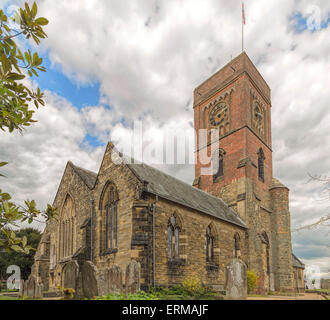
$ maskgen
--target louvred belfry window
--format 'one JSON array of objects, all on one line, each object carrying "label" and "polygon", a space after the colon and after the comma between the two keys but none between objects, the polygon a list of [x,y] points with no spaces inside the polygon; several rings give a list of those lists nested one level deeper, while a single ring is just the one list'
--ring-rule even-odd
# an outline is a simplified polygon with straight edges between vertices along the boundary
[{"label": "louvred belfry window", "polygon": [[260,148],[258,152],[258,173],[259,181],[260,179],[263,183],[264,181],[264,162],[265,158],[263,150]]}]

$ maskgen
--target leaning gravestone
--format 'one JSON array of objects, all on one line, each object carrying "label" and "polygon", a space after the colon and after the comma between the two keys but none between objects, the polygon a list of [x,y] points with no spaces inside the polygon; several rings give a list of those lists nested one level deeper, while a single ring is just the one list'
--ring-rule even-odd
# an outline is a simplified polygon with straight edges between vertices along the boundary
[{"label": "leaning gravestone", "polygon": [[119,266],[115,265],[108,270],[109,291],[111,293],[122,293],[123,289],[122,274],[121,268]]},{"label": "leaning gravestone", "polygon": [[140,263],[139,263],[134,260],[132,260],[127,266],[126,271],[125,292],[126,294],[131,293],[135,293],[139,291],[140,291],[140,278],[141,268]]},{"label": "leaning gravestone", "polygon": [[99,294],[98,290],[97,275],[97,269],[93,263],[89,261],[86,261],[83,265],[81,269],[82,288],[84,297],[89,298],[91,298],[98,295]]},{"label": "leaning gravestone", "polygon": [[246,265],[242,260],[235,258],[226,266],[226,299],[233,300],[239,300],[246,299],[247,295],[247,288]]},{"label": "leaning gravestone", "polygon": [[64,266],[63,273],[63,284],[64,288],[71,288],[76,290],[77,280],[79,271],[79,267],[77,262],[75,261],[70,261]]}]

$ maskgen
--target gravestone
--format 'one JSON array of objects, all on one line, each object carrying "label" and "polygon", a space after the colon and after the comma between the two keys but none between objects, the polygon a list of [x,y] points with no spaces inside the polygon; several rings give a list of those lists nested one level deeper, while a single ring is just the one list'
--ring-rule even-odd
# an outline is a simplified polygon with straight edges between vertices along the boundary
[{"label": "gravestone", "polygon": [[246,269],[247,269],[245,264],[242,260],[235,258],[226,266],[226,299],[233,300],[239,300],[246,299],[247,295],[247,284]]},{"label": "gravestone", "polygon": [[42,299],[43,297],[43,284],[41,283],[37,284],[36,283],[35,294],[35,298],[38,299]]},{"label": "gravestone", "polygon": [[24,280],[20,280],[19,293],[19,297],[23,297],[24,295]]},{"label": "gravestone", "polygon": [[99,293],[98,291],[99,296],[100,295],[104,295],[108,293],[109,293],[109,282],[108,275],[109,277],[108,269],[104,269],[104,270],[99,271],[97,275]]},{"label": "gravestone", "polygon": [[82,288],[84,297],[89,298],[91,298],[95,296],[98,296],[98,292],[97,273],[97,269],[93,263],[89,261],[85,261],[81,269]]},{"label": "gravestone", "polygon": [[71,288],[76,290],[78,274],[79,272],[79,267],[77,262],[75,261],[70,261],[64,266],[63,271],[63,284],[64,288]]},{"label": "gravestone", "polygon": [[25,282],[24,280],[23,295],[24,296],[28,296],[28,280],[26,280]]},{"label": "gravestone", "polygon": [[109,293],[122,293],[123,291],[122,272],[120,267],[116,265],[113,265],[108,271]]},{"label": "gravestone", "polygon": [[33,298],[35,297],[36,281],[34,277],[30,277],[28,281],[27,279],[27,295],[29,298]]},{"label": "gravestone", "polygon": [[134,260],[132,260],[127,266],[126,271],[125,292],[126,294],[131,293],[135,293],[139,291],[140,291],[140,278],[141,268],[140,263],[139,263]]}]

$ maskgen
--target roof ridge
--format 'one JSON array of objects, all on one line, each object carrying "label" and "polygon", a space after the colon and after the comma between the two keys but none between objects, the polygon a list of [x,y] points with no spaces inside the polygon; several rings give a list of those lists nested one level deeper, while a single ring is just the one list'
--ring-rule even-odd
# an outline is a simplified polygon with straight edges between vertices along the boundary
[{"label": "roof ridge", "polygon": [[95,173],[95,172],[81,167],[76,165],[70,160],[69,163],[71,163],[72,166],[78,169],[80,169],[89,173],[91,173],[95,175],[97,175],[97,173]]},{"label": "roof ridge", "polygon": [[[68,165],[69,163],[73,169],[80,178],[90,190],[92,190],[95,184],[97,178],[97,174],[94,172],[80,167],[75,165],[72,161],[68,161]],[[90,184],[89,183],[88,181],[85,181],[89,179],[85,177],[84,177],[80,171],[78,170],[80,170],[87,174],[88,175],[92,175],[91,179],[95,179],[95,181]]]}]

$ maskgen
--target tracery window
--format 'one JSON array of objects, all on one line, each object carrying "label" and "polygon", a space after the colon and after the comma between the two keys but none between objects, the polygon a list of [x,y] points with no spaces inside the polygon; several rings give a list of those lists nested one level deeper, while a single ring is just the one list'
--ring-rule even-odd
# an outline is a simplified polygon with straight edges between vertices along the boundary
[{"label": "tracery window", "polygon": [[117,189],[114,184],[108,182],[104,188],[101,197],[100,210],[101,208],[101,236],[100,251],[101,253],[118,247],[118,203],[119,199]]},{"label": "tracery window", "polygon": [[264,109],[258,101],[254,101],[253,106],[253,111],[252,124],[256,132],[259,136],[264,137],[265,133],[265,111]]},{"label": "tracery window", "polygon": [[66,198],[62,207],[59,224],[59,238],[58,255],[60,259],[72,256],[75,252],[75,238],[76,234],[75,225],[75,213],[73,201],[69,193]]}]

